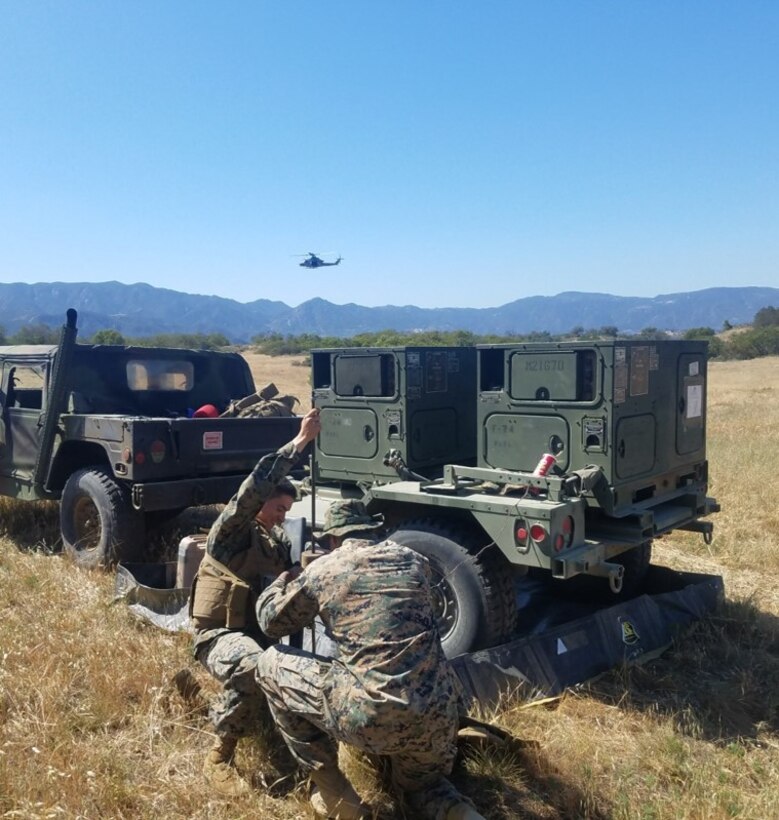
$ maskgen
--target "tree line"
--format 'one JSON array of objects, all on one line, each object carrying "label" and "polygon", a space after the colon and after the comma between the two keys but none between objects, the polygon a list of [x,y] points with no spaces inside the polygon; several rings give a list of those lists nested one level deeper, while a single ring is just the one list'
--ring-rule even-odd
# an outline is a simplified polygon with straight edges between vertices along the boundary
[{"label": "tree line", "polygon": [[[166,347],[211,350],[217,350],[232,346],[231,342],[224,334],[218,333],[205,334],[201,333],[160,333],[145,337],[127,337],[114,329],[100,329],[85,340],[88,344],[154,347]],[[45,324],[36,324],[21,326],[18,331],[10,335],[6,334],[5,329],[0,326],[0,345],[29,345],[34,344],[57,345],[60,335],[60,329],[51,327]]]},{"label": "tree line", "polygon": [[578,325],[565,334],[553,335],[548,332],[489,334],[477,334],[466,331],[440,331],[402,332],[390,330],[359,334],[348,338],[321,336],[315,334],[285,335],[274,333],[258,334],[251,342],[255,351],[269,355],[304,354],[315,348],[349,348],[417,346],[461,346],[465,345],[568,341],[588,341],[621,339],[658,340],[675,338],[709,341],[709,358],[730,359],[746,359],[769,355],[779,355],[779,308],[765,307],[756,314],[751,327],[734,328],[727,320],[719,333],[711,327],[692,328],[679,335],[650,326],[634,334],[621,333],[615,326],[606,326],[596,329],[586,329]]},{"label": "tree line", "polygon": [[[635,334],[622,333],[613,325],[588,330],[578,325],[565,334],[553,335],[547,332],[488,334],[477,334],[467,331],[438,331],[404,332],[387,329],[346,338],[313,334],[287,335],[272,332],[259,334],[251,340],[252,350],[269,355],[306,354],[313,348],[349,348],[417,346],[469,346],[481,344],[628,339],[662,340],[672,338],[708,340],[710,357],[722,359],[746,359],[769,355],[779,355],[779,308],[771,306],[758,310],[750,327],[735,328],[726,320],[720,332],[708,327],[691,328],[679,335],[648,326]],[[219,350],[234,346],[222,333],[160,333],[145,337],[126,337],[115,329],[100,329],[85,341],[92,344],[129,345],[214,350]],[[44,324],[25,325],[9,336],[0,326],[0,345],[57,344],[61,331]]]}]

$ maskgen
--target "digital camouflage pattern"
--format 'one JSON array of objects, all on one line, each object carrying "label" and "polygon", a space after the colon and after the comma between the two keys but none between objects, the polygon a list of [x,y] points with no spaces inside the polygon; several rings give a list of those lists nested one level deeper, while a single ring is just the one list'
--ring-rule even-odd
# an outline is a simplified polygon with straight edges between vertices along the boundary
[{"label": "digital camouflage pattern", "polygon": [[243,737],[255,733],[268,718],[268,708],[265,698],[256,681],[256,668],[264,648],[249,635],[239,631],[222,630],[219,634],[212,635],[210,639],[201,643],[201,648],[195,653],[198,659],[214,678],[223,684],[222,693],[210,703],[209,715],[217,735],[222,736]]},{"label": "digital camouflage pattern", "polygon": [[289,472],[297,461],[297,453],[291,441],[277,451],[262,458],[221,513],[209,531],[206,547],[207,552],[238,575],[245,559],[245,554],[251,546],[251,528],[257,514],[265,503],[272,495],[276,487]]},{"label": "digital camouflage pattern", "polygon": [[[209,531],[206,547],[207,552],[250,585],[258,595],[266,578],[274,578],[290,566],[290,542],[279,527],[269,532],[254,518],[298,459],[292,443],[261,459],[219,516]],[[223,735],[244,736],[252,732],[267,709],[264,697],[256,682],[255,669],[266,642],[256,625],[245,630],[230,630],[222,624],[196,630],[193,645],[195,655],[210,673],[223,684],[222,695],[212,703],[210,712],[217,734]],[[193,593],[197,601],[197,583]]]},{"label": "digital camouflage pattern", "polygon": [[236,414],[238,418],[285,416],[294,416],[293,408],[298,401],[296,397],[290,395],[286,395],[268,400],[261,400],[242,409]]},{"label": "digital camouflage pattern", "polygon": [[325,512],[322,534],[335,536],[344,535],[350,531],[375,529],[383,526],[383,515],[371,516],[362,502],[357,500],[349,500],[330,505]]},{"label": "digital camouflage pattern", "polygon": [[463,799],[447,779],[455,757],[460,699],[458,683],[442,652],[431,601],[428,560],[412,550],[388,540],[376,544],[366,539],[346,539],[337,550],[316,560],[296,580],[277,579],[260,597],[256,608],[261,629],[275,639],[296,631],[320,615],[337,647],[337,658],[326,659],[285,646],[270,647],[259,660],[258,677],[277,725],[298,761],[308,771],[337,765],[337,740],[371,753],[390,757],[394,783],[414,807],[416,817],[443,818],[447,809]]},{"label": "digital camouflage pattern", "polygon": [[288,394],[280,395],[274,383],[269,383],[260,390],[241,399],[232,401],[221,415],[223,417],[239,417],[243,418],[252,417],[287,416],[294,416],[294,406],[300,401],[296,397]]}]

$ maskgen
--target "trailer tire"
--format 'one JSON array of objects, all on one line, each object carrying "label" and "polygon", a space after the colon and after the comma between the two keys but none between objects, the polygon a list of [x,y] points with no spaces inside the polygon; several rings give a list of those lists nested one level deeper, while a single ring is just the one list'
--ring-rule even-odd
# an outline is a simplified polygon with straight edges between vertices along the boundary
[{"label": "trailer tire", "polygon": [[90,467],[75,472],[66,480],[60,503],[60,524],[64,548],[78,566],[91,569],[111,567],[120,561],[142,561],[144,550],[144,521],[141,513],[133,508],[127,490],[116,482],[110,474],[102,468]]},{"label": "trailer tire", "polygon": [[433,576],[434,599],[443,649],[447,659],[463,653],[499,644],[510,637],[516,625],[516,595],[513,570],[494,545],[485,549],[475,534],[441,525],[433,520],[416,520],[402,523],[389,536],[392,540],[414,549],[429,560]]}]

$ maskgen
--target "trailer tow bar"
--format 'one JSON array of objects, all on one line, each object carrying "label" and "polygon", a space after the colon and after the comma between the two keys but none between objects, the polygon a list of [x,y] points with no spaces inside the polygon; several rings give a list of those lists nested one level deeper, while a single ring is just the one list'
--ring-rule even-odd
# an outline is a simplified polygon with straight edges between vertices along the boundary
[{"label": "trailer tow bar", "polygon": [[624,574],[625,569],[623,565],[610,562],[604,562],[591,565],[586,570],[587,574],[599,577],[604,577],[608,578],[610,590],[615,594],[619,594],[622,590]]}]

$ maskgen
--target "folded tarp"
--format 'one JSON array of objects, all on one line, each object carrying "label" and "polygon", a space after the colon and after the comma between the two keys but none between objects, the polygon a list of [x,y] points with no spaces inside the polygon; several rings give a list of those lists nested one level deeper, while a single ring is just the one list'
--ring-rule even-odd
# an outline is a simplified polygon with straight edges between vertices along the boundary
[{"label": "folded tarp", "polygon": [[120,563],[117,568],[115,583],[115,602],[123,601],[136,616],[168,631],[192,631],[188,613],[189,588],[175,588],[177,569],[177,562],[165,563]]},{"label": "folded tarp", "polygon": [[[487,706],[495,704],[506,693],[515,694],[526,700],[559,694],[566,688],[591,679],[613,667],[648,660],[662,653],[681,629],[715,610],[723,598],[724,586],[721,576],[677,572],[663,567],[652,566],[649,571],[645,594],[624,602],[598,609],[594,603],[584,600],[561,600],[559,590],[554,595],[554,582],[541,582],[530,593],[520,588],[520,598],[524,597],[524,605],[520,609],[520,630],[524,621],[526,634],[500,646],[459,656],[451,661],[463,685],[467,698]],[[571,611],[579,613],[588,608],[592,611],[570,620]]]}]

